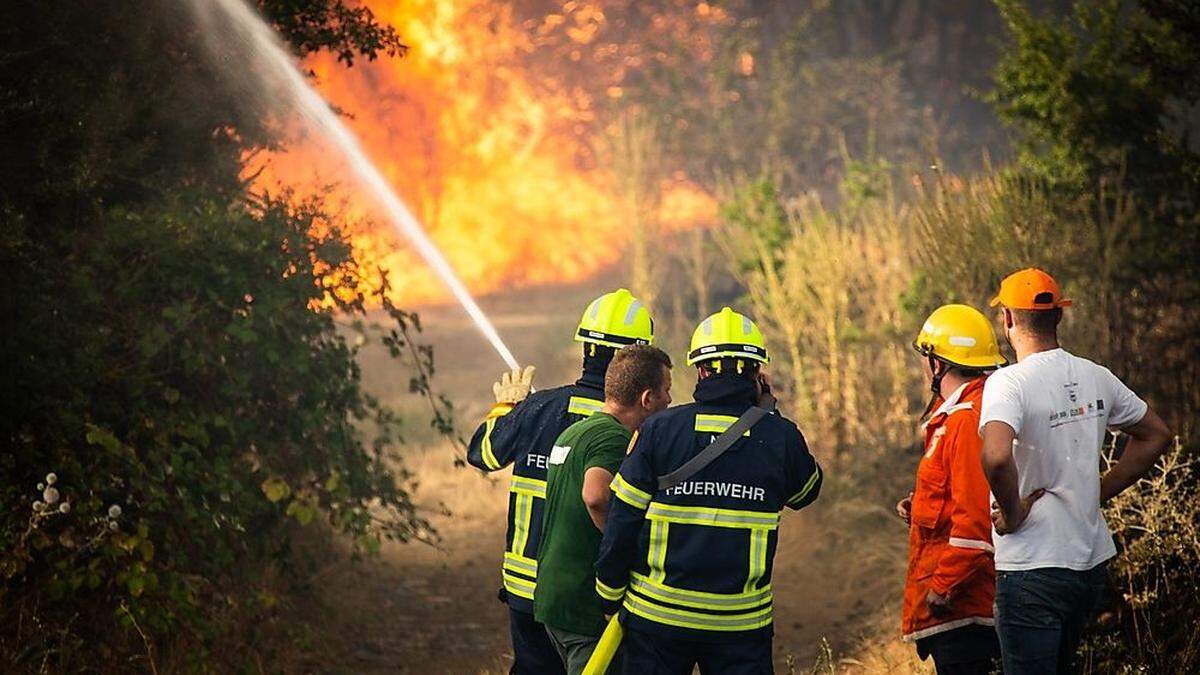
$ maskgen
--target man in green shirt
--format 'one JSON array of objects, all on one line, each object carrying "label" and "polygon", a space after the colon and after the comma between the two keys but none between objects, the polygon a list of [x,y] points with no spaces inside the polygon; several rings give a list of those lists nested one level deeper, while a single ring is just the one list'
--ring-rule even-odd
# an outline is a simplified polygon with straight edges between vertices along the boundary
[{"label": "man in green shirt", "polygon": [[595,590],[593,566],[596,560],[609,505],[611,481],[621,465],[634,434],[646,418],[670,405],[671,360],[662,350],[646,345],[632,345],[617,351],[605,376],[605,403],[600,412],[567,428],[557,439],[549,459],[541,543],[538,558],[538,583],[534,599],[536,621],[544,624],[570,675],[581,673],[604,630],[605,622],[601,601]]}]

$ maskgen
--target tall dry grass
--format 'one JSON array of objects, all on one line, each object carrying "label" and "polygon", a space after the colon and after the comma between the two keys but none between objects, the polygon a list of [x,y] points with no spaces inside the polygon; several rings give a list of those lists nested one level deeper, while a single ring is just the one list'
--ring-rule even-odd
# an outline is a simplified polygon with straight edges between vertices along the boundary
[{"label": "tall dry grass", "polygon": [[[830,461],[830,489],[823,494],[822,529],[832,537],[851,532],[855,545],[843,540],[844,578],[865,584],[894,574],[893,597],[881,599],[878,619],[859,646],[830,651],[813,672],[929,672],[895,633],[904,546],[883,518],[862,517],[889,507],[911,482],[916,459],[901,450],[916,445],[916,418],[926,395],[918,364],[908,347],[923,318],[941,303],[964,302],[984,309],[1003,275],[1029,265],[1054,272],[1075,300],[1061,329],[1064,347],[1112,367],[1186,435],[1195,429],[1195,402],[1200,394],[1195,355],[1185,355],[1173,341],[1180,325],[1196,319],[1177,310],[1168,292],[1160,300],[1123,285],[1121,242],[1140,217],[1129,195],[1107,193],[1069,198],[1021,175],[994,171],[970,181],[936,172],[914,178],[914,190],[904,204],[887,197],[853,201],[831,210],[813,196],[783,199],[767,184],[743,184],[733,194],[718,241],[773,352],[773,373],[789,410],[824,463]],[[1198,672],[1200,663],[1200,502],[1194,469],[1195,451],[1179,442],[1152,475],[1108,505],[1106,513],[1121,551],[1112,568],[1115,597],[1084,648],[1088,672]]]},{"label": "tall dry grass", "polygon": [[772,370],[784,394],[782,399],[814,445],[837,463],[862,460],[865,454],[876,455],[913,442],[921,368],[909,349],[914,320],[905,310],[902,295],[914,277],[914,239],[908,226],[910,211],[892,200],[879,200],[869,208],[835,211],[824,206],[816,195],[808,195],[779,204],[781,211],[771,216],[771,208],[760,209],[761,216],[731,222],[718,238],[729,259],[741,262],[732,269],[746,291],[750,311],[768,338],[773,356]]}]

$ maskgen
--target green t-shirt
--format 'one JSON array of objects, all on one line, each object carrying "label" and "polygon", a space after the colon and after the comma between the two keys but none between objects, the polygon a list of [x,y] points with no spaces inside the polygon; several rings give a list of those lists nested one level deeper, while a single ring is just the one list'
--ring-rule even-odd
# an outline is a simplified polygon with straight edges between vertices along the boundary
[{"label": "green t-shirt", "polygon": [[549,462],[540,549],[538,555],[538,581],[534,599],[536,620],[550,626],[582,635],[600,636],[605,629],[601,601],[595,591],[594,570],[602,535],[590,517],[581,496],[585,472],[594,466],[616,474],[624,458],[632,434],[608,413],[597,413],[567,428],[556,440]]}]

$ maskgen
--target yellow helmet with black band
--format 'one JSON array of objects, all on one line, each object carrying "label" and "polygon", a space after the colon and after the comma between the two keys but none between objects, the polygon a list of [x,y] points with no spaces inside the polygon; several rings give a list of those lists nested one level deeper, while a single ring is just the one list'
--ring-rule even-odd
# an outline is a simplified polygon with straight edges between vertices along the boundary
[{"label": "yellow helmet with black band", "polygon": [[626,289],[622,288],[601,296],[592,301],[584,312],[579,324],[575,338],[576,341],[618,348],[634,344],[653,344],[653,321],[647,308]]},{"label": "yellow helmet with black band", "polygon": [[703,361],[731,358],[745,359],[765,363],[770,361],[762,333],[752,320],[728,307],[724,307],[721,311],[708,317],[698,325],[693,334],[687,357],[687,365],[694,365]]}]

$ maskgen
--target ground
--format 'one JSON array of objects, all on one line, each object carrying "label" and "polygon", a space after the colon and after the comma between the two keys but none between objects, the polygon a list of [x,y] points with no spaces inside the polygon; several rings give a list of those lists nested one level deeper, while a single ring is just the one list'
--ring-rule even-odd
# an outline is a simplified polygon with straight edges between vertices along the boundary
[{"label": "ground", "polygon": [[[415,421],[405,465],[418,476],[417,501],[425,507],[442,540],[436,547],[419,544],[386,545],[379,558],[356,564],[336,560],[320,572],[319,590],[341,637],[333,648],[344,673],[402,672],[505,673],[511,664],[506,609],[496,598],[505,529],[507,472],[486,476],[473,468],[453,466],[458,450],[435,439]],[[860,654],[862,641],[890,633],[902,583],[905,528],[889,521],[887,508],[853,499],[837,499],[835,486],[823,506],[784,514],[773,578],[776,601],[775,661],[778,672],[809,672],[822,654],[825,640],[835,656],[821,668],[864,672],[912,672],[911,650],[884,640],[867,655]],[[570,339],[582,308],[605,287],[602,281],[578,286],[560,286],[485,297],[480,301],[519,358],[538,365],[537,384],[550,386],[576,378],[579,350]],[[504,366],[456,306],[422,308],[426,339],[437,347],[437,387],[454,401],[460,428],[466,436],[490,403],[490,386]],[[422,408],[407,392],[407,375],[375,353],[364,354],[366,384],[372,391],[418,418]],[[676,400],[691,400],[686,368],[677,367]],[[871,523],[854,537],[838,531],[848,522]],[[862,538],[862,531],[882,533]]]}]

